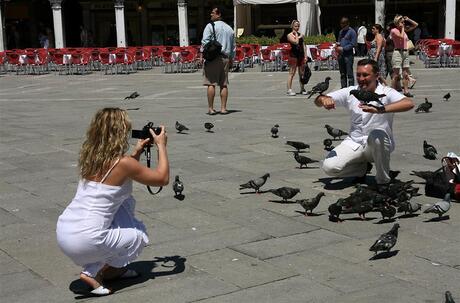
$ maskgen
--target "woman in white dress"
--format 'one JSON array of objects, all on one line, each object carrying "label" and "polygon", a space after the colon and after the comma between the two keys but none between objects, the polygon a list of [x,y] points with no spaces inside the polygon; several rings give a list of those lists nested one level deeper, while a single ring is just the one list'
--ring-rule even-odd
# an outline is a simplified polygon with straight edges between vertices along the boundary
[{"label": "woman in white dress", "polygon": [[[81,178],[75,196],[58,220],[56,232],[58,245],[65,254],[72,259],[74,263],[83,267],[80,276],[81,280],[94,289],[90,292],[96,295],[107,295],[112,292],[103,286],[103,281],[121,277],[126,278],[139,276],[134,270],[127,270],[126,265],[135,260],[149,241],[145,227],[134,215],[135,200],[132,196],[132,180],[151,186],[163,186],[169,183],[169,166],[166,148],[167,136],[163,126],[159,136],[150,130],[154,143],[149,139],[139,140],[130,155],[126,155],[129,148],[128,140],[131,132],[131,124],[125,110],[117,108],[105,108],[98,111],[89,126],[85,140],[80,151],[79,164]],[[139,163],[139,158],[146,144],[156,144],[158,151],[158,166],[153,170]]]}]

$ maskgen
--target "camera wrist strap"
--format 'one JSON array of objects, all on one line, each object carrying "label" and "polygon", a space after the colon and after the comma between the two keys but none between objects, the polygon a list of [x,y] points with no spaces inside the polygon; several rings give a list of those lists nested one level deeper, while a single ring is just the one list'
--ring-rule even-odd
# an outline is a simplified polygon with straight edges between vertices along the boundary
[{"label": "camera wrist strap", "polygon": [[[146,156],[147,167],[150,168],[151,162],[151,145],[147,145],[145,150]],[[154,193],[151,189],[150,186],[147,185],[147,188],[149,192],[151,195],[155,195],[162,191],[163,186],[159,187],[158,191]]]}]

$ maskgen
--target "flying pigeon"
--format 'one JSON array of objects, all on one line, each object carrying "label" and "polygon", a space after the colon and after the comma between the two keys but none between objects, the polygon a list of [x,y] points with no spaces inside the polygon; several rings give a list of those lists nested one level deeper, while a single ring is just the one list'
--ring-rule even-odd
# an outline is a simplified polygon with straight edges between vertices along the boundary
[{"label": "flying pigeon", "polygon": [[204,124],[205,130],[206,128],[207,132],[211,132],[211,130],[214,126],[213,124],[209,122],[205,122]]},{"label": "flying pigeon", "polygon": [[124,100],[129,99],[134,99],[140,96],[141,95],[137,92],[134,92],[132,93],[128,96],[124,98]]},{"label": "flying pigeon", "polygon": [[400,203],[400,205],[398,208],[398,212],[404,212],[404,214],[408,214],[406,213],[412,214],[416,212],[421,209],[422,204],[410,200],[402,203]]},{"label": "flying pigeon", "polygon": [[318,162],[319,162],[318,160],[314,160],[308,157],[300,155],[298,151],[295,151],[294,153],[294,157],[296,161],[300,164],[300,167],[298,168],[302,168],[302,166],[308,167],[307,164]]},{"label": "flying pigeon", "polygon": [[451,96],[450,92],[448,92],[448,93],[443,96],[443,97],[445,100],[443,101],[449,101],[449,100]]},{"label": "flying pigeon", "polygon": [[334,139],[335,140],[337,136],[340,140],[342,135],[343,136],[348,135],[349,134],[339,129],[334,128],[327,124],[326,123],[325,127],[327,130],[328,134],[332,136]]},{"label": "flying pigeon", "polygon": [[445,294],[445,303],[455,303],[455,302],[450,291],[446,291]]},{"label": "flying pigeon", "polygon": [[271,128],[271,134],[273,138],[277,138],[278,136],[278,130],[279,126],[280,125],[276,124]]},{"label": "flying pigeon", "polygon": [[301,150],[305,149],[310,148],[310,145],[303,142],[297,141],[286,141],[286,144],[291,146],[295,148],[299,152]]},{"label": "flying pigeon", "polygon": [[420,104],[416,109],[415,112],[417,113],[421,111],[428,113],[429,111],[432,107],[432,103],[427,100],[429,99],[425,98],[425,102]]},{"label": "flying pigeon", "polygon": [[444,214],[450,209],[451,205],[450,193],[447,193],[442,201],[437,202],[424,211],[424,213],[436,213],[440,217]]},{"label": "flying pigeon", "polygon": [[305,215],[306,217],[309,210],[311,215],[313,213],[313,209],[317,207],[322,197],[325,196],[324,192],[321,192],[317,194],[316,197],[310,199],[306,199],[296,200],[296,202],[302,206],[305,210]]},{"label": "flying pigeon", "polygon": [[180,123],[177,121],[176,120],[175,127],[178,132],[178,133],[182,133],[183,132],[181,131],[188,130],[190,129],[188,128],[184,125]]},{"label": "flying pigeon", "polygon": [[398,230],[400,226],[398,223],[395,223],[390,231],[381,235],[376,241],[370,248],[369,250],[375,252],[376,255],[378,251],[385,251],[389,252],[395,245],[397,241],[398,234]]},{"label": "flying pigeon", "polygon": [[353,95],[356,99],[360,101],[364,104],[375,108],[379,108],[384,106],[384,105],[380,100],[380,98],[387,96],[384,94],[377,94],[373,92],[363,90],[359,90],[355,89],[350,91],[350,95]]},{"label": "flying pigeon", "polygon": [[180,181],[178,174],[176,177],[175,175],[175,180],[173,184],[173,190],[176,196],[182,195],[182,191],[184,190],[184,186],[182,181]]},{"label": "flying pigeon", "polygon": [[324,139],[323,142],[324,146],[324,150],[328,151],[332,151],[334,148],[334,146],[332,146],[332,140],[328,138],[326,139]]},{"label": "flying pigeon", "polygon": [[327,77],[326,77],[324,82],[321,82],[314,86],[308,93],[309,94],[308,99],[310,99],[314,94],[319,93],[321,96],[323,92],[325,92],[329,87],[329,81],[333,78]]},{"label": "flying pigeon", "polygon": [[293,198],[296,194],[300,192],[300,189],[296,188],[286,187],[280,187],[282,188],[275,189],[271,189],[266,192],[270,192],[282,198],[283,200],[283,202],[287,202],[287,200]]},{"label": "flying pigeon", "polygon": [[424,140],[423,145],[423,149],[425,158],[432,160],[435,160],[436,158],[437,152],[436,148],[432,145],[428,144],[426,140]]},{"label": "flying pigeon", "polygon": [[253,180],[251,180],[246,183],[240,185],[240,190],[243,189],[254,189],[256,193],[259,193],[259,189],[265,184],[268,177],[270,177],[270,175],[268,172],[261,177]]}]

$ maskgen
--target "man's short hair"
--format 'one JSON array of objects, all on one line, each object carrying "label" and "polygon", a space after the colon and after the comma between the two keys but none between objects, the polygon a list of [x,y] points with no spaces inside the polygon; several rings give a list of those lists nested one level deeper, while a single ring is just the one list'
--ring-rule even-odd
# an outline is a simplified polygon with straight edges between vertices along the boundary
[{"label": "man's short hair", "polygon": [[214,6],[213,6],[212,10],[214,10],[215,8],[217,15],[218,13],[221,17],[222,18],[224,14],[224,8],[222,6],[216,5]]},{"label": "man's short hair", "polygon": [[341,24],[342,23],[346,23],[345,24],[349,25],[349,18],[344,16],[340,19]]},{"label": "man's short hair", "polygon": [[362,59],[357,62],[357,66],[361,66],[370,65],[372,66],[372,71],[376,74],[378,74],[379,70],[379,68],[378,64],[375,60],[366,58],[364,59]]}]

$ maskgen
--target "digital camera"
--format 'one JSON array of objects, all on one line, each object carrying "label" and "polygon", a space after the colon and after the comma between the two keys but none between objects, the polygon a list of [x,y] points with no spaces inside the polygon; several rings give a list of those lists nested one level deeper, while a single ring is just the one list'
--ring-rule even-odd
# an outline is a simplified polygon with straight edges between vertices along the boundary
[{"label": "digital camera", "polygon": [[161,127],[154,127],[153,124],[154,126],[153,122],[149,122],[141,129],[143,130],[132,130],[132,138],[142,139],[143,140],[149,138],[150,138],[150,143],[154,143],[154,139],[149,130],[152,129],[155,134],[158,135],[160,134],[162,130]]}]

